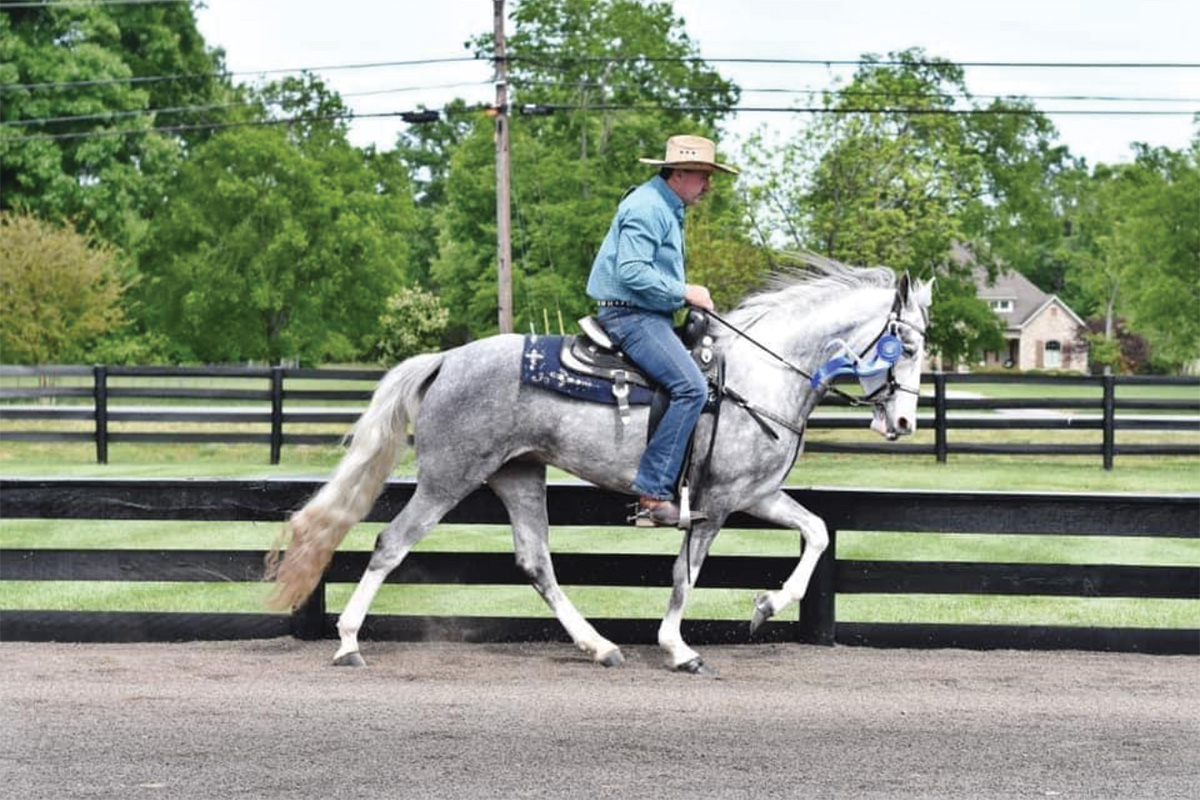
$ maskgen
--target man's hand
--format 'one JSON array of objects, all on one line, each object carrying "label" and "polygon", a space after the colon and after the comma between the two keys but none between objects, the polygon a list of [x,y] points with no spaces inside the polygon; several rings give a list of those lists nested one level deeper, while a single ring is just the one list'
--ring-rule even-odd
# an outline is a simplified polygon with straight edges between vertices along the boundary
[{"label": "man's hand", "polygon": [[706,287],[698,285],[686,284],[684,299],[685,304],[704,310],[709,311],[715,310],[709,291]]}]

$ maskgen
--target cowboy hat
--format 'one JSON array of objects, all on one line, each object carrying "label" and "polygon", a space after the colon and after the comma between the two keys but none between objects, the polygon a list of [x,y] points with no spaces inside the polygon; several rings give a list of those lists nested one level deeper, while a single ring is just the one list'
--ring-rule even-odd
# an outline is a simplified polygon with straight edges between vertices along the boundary
[{"label": "cowboy hat", "polygon": [[734,175],[739,174],[737,169],[715,162],[716,151],[715,144],[707,138],[691,135],[676,135],[667,139],[665,159],[661,160],[644,158],[638,159],[642,163],[663,167],[690,170],[711,171],[715,170]]}]

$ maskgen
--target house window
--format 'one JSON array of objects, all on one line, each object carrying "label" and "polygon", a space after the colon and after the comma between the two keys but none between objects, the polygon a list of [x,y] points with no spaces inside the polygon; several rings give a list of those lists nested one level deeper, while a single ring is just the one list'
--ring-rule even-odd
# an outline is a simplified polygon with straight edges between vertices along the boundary
[{"label": "house window", "polygon": [[989,300],[989,306],[994,313],[1011,313],[1013,310],[1013,301],[1010,299]]},{"label": "house window", "polygon": [[1044,354],[1044,366],[1048,369],[1057,369],[1062,367],[1062,350],[1060,342],[1055,340],[1050,340],[1045,343]]}]

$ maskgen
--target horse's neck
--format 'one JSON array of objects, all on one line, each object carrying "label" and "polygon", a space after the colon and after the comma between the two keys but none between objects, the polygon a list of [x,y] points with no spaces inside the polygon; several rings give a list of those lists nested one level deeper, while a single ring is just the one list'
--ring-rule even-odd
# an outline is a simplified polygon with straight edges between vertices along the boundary
[{"label": "horse's neck", "polygon": [[825,352],[827,345],[834,340],[842,340],[856,353],[860,352],[881,329],[886,319],[894,295],[891,290],[873,287],[852,290],[797,312],[784,308],[777,309],[766,315],[749,333],[764,344],[802,368],[811,372],[829,357]]}]

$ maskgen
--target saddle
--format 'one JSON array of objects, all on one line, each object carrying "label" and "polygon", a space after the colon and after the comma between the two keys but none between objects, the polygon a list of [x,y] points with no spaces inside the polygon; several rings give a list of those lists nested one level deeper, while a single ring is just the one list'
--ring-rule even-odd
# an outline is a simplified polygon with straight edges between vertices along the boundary
[{"label": "saddle", "polygon": [[[651,434],[670,400],[666,392],[659,387],[617,348],[594,318],[589,316],[578,320],[582,333],[577,336],[527,336],[522,369],[522,382],[580,399],[616,404],[622,422],[628,424],[632,405],[651,405]],[[709,402],[715,402],[714,373],[717,368],[717,357],[712,348],[713,340],[707,333],[708,317],[701,312],[691,309],[682,325],[674,330],[710,381]]]}]

